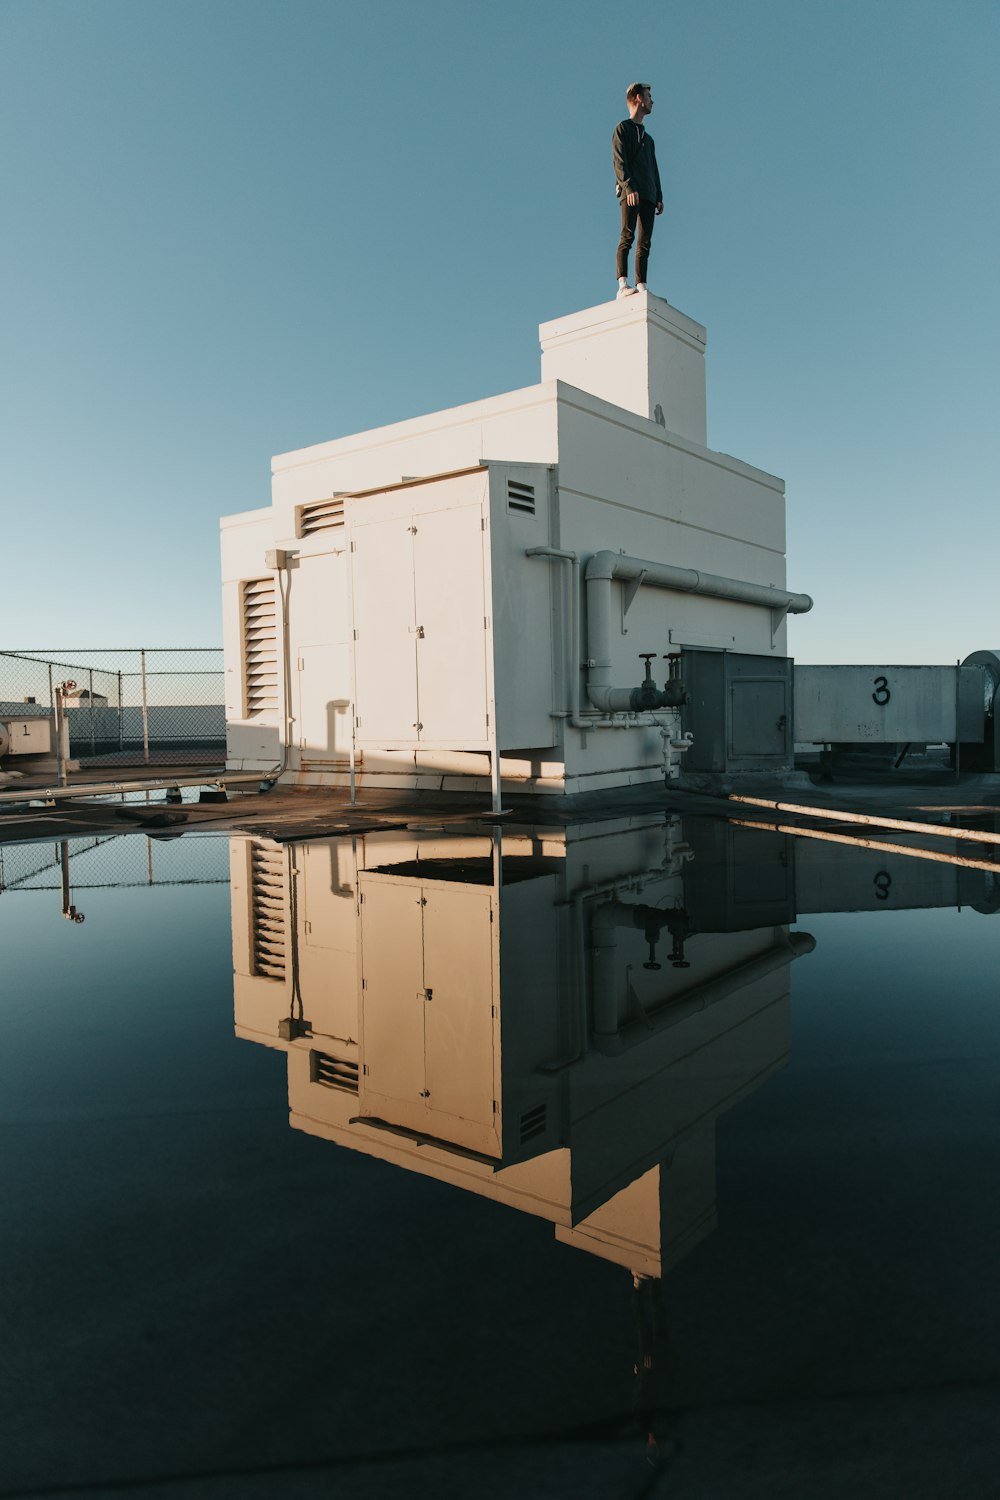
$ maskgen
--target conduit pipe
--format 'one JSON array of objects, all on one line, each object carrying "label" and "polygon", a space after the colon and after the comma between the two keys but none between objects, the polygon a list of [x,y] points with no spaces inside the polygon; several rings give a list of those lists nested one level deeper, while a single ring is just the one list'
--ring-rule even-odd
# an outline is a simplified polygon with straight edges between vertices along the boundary
[{"label": "conduit pipe", "polygon": [[632,690],[623,690],[623,702],[618,711],[632,714],[630,719],[582,717],[580,702],[580,654],[582,627],[582,610],[581,569],[579,556],[575,551],[549,546],[527,548],[524,555],[543,557],[566,563],[569,570],[568,598],[569,602],[569,616],[567,626],[568,647],[566,671],[568,680],[569,710],[556,716],[567,720],[575,728],[588,732],[598,728],[624,729],[638,727],[657,727],[664,737],[669,738],[670,732],[651,712],[649,717],[639,718],[632,702]]},{"label": "conduit pipe", "polygon": [[695,986],[674,999],[667,996],[648,1011],[643,1019],[626,1023],[620,1030],[611,1034],[595,1034],[592,1041],[595,1049],[609,1055],[618,1055],[647,1040],[651,1032],[659,1034],[691,1016],[732,995],[815,948],[817,940],[808,933],[797,931],[788,934],[786,940],[777,943],[763,953],[736,966],[719,977]]},{"label": "conduit pipe", "polygon": [[612,582],[618,581],[682,592],[694,593],[767,608],[782,616],[787,613],[806,613],[813,607],[813,599],[808,595],[671,565],[636,558],[604,549],[590,558],[585,571],[588,628],[587,691],[590,702],[604,713],[628,711],[633,689],[614,687],[611,682]]}]

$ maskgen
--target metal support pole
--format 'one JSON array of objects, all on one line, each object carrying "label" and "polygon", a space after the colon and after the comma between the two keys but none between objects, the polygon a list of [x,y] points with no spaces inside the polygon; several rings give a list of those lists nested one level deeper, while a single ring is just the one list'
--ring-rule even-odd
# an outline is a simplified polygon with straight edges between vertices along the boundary
[{"label": "metal support pole", "polygon": [[145,649],[140,649],[140,656],[143,736],[143,763],[148,765],[150,761],[149,744],[148,701],[146,664],[146,654]]},{"label": "metal support pole", "polygon": [[495,741],[491,754],[492,812],[498,815],[502,811],[501,794],[501,782],[500,755],[498,746]]},{"label": "metal support pole", "polygon": [[961,767],[961,721],[960,717],[961,701],[961,659],[956,661],[956,680],[955,703],[956,729],[955,752],[955,780],[959,780]]},{"label": "metal support pole", "polygon": [[63,692],[63,685],[56,685],[54,689],[54,727],[56,742],[57,766],[57,782],[59,787],[65,787],[67,783],[66,750],[64,742],[64,730],[65,722]]},{"label": "metal support pole", "polygon": [[96,755],[95,710],[94,703],[93,680],[93,668],[88,670],[88,679],[90,710],[91,752],[92,756]]},{"label": "metal support pole", "polygon": [[122,673],[119,669],[117,674],[118,682],[118,708],[119,730],[119,742],[118,749],[120,754],[123,748],[123,696]]}]

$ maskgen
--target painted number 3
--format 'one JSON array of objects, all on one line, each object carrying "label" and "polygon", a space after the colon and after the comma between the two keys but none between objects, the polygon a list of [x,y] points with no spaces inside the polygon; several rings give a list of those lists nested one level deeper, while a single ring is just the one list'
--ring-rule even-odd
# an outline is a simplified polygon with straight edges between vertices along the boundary
[{"label": "painted number 3", "polygon": [[879,676],[874,679],[875,690],[872,695],[873,701],[880,706],[884,706],[889,703],[891,696],[886,676]]}]

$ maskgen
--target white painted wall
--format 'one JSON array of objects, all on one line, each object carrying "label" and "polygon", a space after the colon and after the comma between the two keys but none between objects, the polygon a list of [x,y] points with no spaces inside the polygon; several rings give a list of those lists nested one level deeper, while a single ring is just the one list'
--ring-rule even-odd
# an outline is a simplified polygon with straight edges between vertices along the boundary
[{"label": "white painted wall", "polygon": [[[540,385],[274,458],[272,508],[227,519],[222,530],[230,766],[263,768],[280,760],[281,712],[247,719],[241,714],[239,579],[259,575],[266,548],[288,549],[289,741],[285,779],[342,784],[347,778],[353,717],[363,780],[390,786],[488,786],[490,756],[498,745],[505,779],[526,789],[575,791],[655,780],[664,774],[664,739],[656,725],[585,732],[566,727],[572,663],[585,660],[587,637],[570,642],[568,578],[561,565],[524,557],[527,546],[547,545],[573,550],[582,561],[605,549],[763,584],[785,587],[783,481],[704,447],[704,329],[657,298],[639,295],[542,326],[543,373],[563,372]],[[666,680],[664,654],[685,645],[784,655],[785,626],[772,638],[769,611],[710,598],[642,588],[612,640],[615,685],[634,687],[643,679],[639,651],[657,651],[654,678]],[[344,528],[302,536],[302,507],[343,495]],[[534,516],[512,513],[506,505],[506,477],[533,474],[540,499]],[[440,733],[422,731],[416,663],[451,640],[423,681]],[[481,588],[473,509],[477,505],[484,530]],[[665,401],[665,427],[647,414]],[[396,531],[416,524],[425,517],[414,541]],[[425,625],[423,646],[403,637]],[[660,715],[667,728],[679,728],[679,714]],[[433,640],[420,613],[436,614]],[[589,707],[581,674],[580,704]]]},{"label": "white painted wall", "polygon": [[653,420],[670,431],[705,446],[706,442],[706,388],[704,355],[707,336],[705,328],[647,291],[616,302],[604,303],[540,325],[543,381],[556,379]]}]

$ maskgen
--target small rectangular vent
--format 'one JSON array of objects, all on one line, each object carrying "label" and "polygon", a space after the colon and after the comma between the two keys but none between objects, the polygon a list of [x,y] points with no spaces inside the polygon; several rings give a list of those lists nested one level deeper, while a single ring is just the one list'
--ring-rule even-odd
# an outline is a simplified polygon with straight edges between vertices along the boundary
[{"label": "small rectangular vent", "polygon": [[545,1132],[547,1108],[546,1104],[543,1103],[522,1114],[520,1121],[520,1141],[522,1145]]},{"label": "small rectangular vent", "polygon": [[283,847],[255,841],[251,844],[250,873],[252,941],[252,971],[255,975],[275,980],[284,980],[286,975],[286,955],[285,886],[286,856]]},{"label": "small rectangular vent", "polygon": [[345,525],[344,498],[337,496],[303,505],[299,510],[299,535],[303,538],[328,529],[341,528]]},{"label": "small rectangular vent", "polygon": [[508,510],[531,515],[535,515],[535,490],[533,486],[509,479],[507,483]]},{"label": "small rectangular vent", "polygon": [[260,713],[277,713],[278,703],[277,643],[275,595],[275,578],[271,576],[245,581],[242,587],[242,623],[246,713],[250,717]]},{"label": "small rectangular vent", "polygon": [[358,1094],[358,1084],[359,1070],[357,1060],[343,1057],[337,1057],[331,1054],[312,1050],[310,1054],[310,1081],[327,1087],[336,1088],[354,1094]]}]

